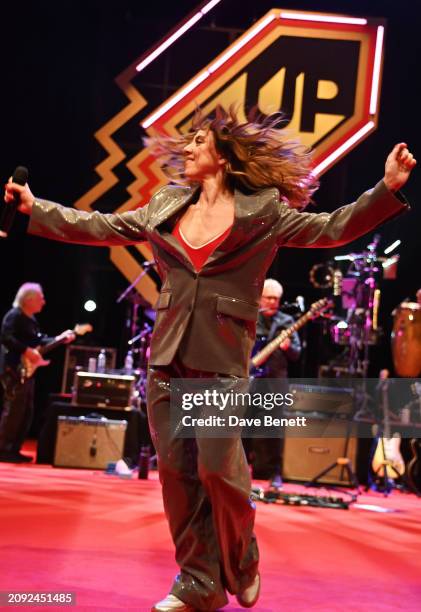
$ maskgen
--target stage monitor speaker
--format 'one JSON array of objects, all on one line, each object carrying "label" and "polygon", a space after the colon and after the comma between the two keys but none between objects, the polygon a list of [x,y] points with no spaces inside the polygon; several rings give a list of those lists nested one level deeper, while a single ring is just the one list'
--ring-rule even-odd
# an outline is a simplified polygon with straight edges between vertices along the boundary
[{"label": "stage monitor speaker", "polygon": [[89,361],[90,358],[97,358],[101,350],[104,350],[106,355],[106,363],[105,370],[111,370],[116,368],[116,349],[108,347],[85,346],[76,344],[66,346],[62,383],[61,389],[61,393],[72,393],[75,373],[81,370],[88,371]]},{"label": "stage monitor speaker", "polygon": [[[320,436],[320,419],[307,419],[306,437],[298,436],[292,431],[288,432],[288,427],[285,431],[282,477],[287,480],[308,482],[341,457],[347,457],[350,461],[351,470],[356,471],[357,441],[355,423],[350,423],[345,420],[335,419],[331,420],[327,419],[323,425],[324,437],[313,437],[316,431]],[[344,486],[350,484],[346,473],[343,467],[337,466],[317,481],[321,483]]]},{"label": "stage monitor speaker", "polygon": [[127,420],[111,420],[104,417],[100,418],[78,417],[58,416],[58,422],[54,461],[53,466],[58,467],[65,467],[99,469],[105,469],[110,462],[115,462],[122,458],[127,424]]}]

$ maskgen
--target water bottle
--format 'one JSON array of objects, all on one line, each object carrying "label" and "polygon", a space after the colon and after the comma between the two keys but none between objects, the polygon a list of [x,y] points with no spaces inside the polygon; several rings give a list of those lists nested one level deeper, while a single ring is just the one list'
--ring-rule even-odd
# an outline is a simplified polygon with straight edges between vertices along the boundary
[{"label": "water bottle", "polygon": [[124,364],[124,368],[127,374],[131,374],[133,369],[133,354],[131,350],[129,350],[125,358]]},{"label": "water bottle", "polygon": [[101,373],[105,373],[106,361],[106,356],[105,349],[102,349],[99,354],[98,356],[97,363],[97,372]]},{"label": "water bottle", "polygon": [[150,445],[143,445],[141,449],[139,457],[139,464],[138,479],[148,479],[149,466],[150,458]]}]

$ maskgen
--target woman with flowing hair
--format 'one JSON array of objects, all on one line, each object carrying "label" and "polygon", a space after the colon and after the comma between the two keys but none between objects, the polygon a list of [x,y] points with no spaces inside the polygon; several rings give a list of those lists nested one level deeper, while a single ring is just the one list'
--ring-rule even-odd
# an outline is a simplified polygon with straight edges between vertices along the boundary
[{"label": "woman with flowing hair", "polygon": [[259,596],[258,548],[253,531],[256,508],[250,498],[251,481],[239,433],[228,437],[180,437],[170,418],[170,379],[237,379],[248,376],[250,352],[254,343],[259,300],[267,270],[280,246],[301,247],[331,247],[348,243],[409,208],[394,194],[406,181],[416,162],[404,143],[396,145],[386,160],[384,179],[354,203],[329,213],[298,212],[309,201],[317,183],[311,172],[310,151],[290,139],[280,127],[280,115],[241,121],[232,107],[228,112],[219,107],[213,119],[197,113],[191,132],[176,138],[153,138],[149,144],[162,161],[164,170],[177,184],[169,184],[156,193],[146,207],[120,214],[79,211],[34,197],[28,188],[10,182],[6,187],[6,202],[19,195],[21,211],[31,214],[29,232],[53,239],[84,244],[123,246],[149,240],[162,282],[151,345],[147,395],[149,424],[157,455],[164,505],[180,569],[168,596],[153,606],[153,612],[215,610],[227,604],[227,590],[245,607],[253,607]]},{"label": "woman with flowing hair", "polygon": [[282,113],[277,112],[266,116],[259,116],[256,107],[249,112],[250,121],[241,122],[238,117],[239,111],[235,105],[231,105],[227,112],[218,104],[213,118],[205,117],[199,107],[194,116],[191,129],[187,134],[176,137],[154,137],[145,139],[145,143],[159,160],[164,171],[170,180],[182,184],[195,184],[185,172],[186,149],[199,131],[213,133],[216,149],[224,156],[224,186],[233,193],[236,188],[246,193],[253,193],[268,187],[276,187],[282,199],[288,202],[289,206],[302,209],[309,201],[312,194],[318,187],[318,181],[311,172],[312,152],[302,144],[288,137],[286,130],[280,129],[281,125],[286,121]]}]

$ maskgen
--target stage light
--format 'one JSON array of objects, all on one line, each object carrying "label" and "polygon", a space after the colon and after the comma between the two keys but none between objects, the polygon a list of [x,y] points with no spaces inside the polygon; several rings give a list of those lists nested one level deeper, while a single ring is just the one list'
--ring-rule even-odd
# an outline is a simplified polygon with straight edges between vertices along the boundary
[{"label": "stage light", "polygon": [[92,312],[96,310],[97,306],[96,302],[92,300],[87,300],[84,305],[84,309],[88,312]]},{"label": "stage light", "polygon": [[369,113],[373,115],[376,114],[378,97],[380,77],[382,55],[384,32],[384,26],[378,26],[377,31],[376,44],[372,84]]},{"label": "stage light", "polygon": [[168,110],[171,108],[192,90],[209,76],[209,71],[205,71],[200,74],[184,88],[177,94],[172,98],[157,111],[142,123],[142,125],[145,129],[149,127],[160,117]]},{"label": "stage light", "polygon": [[351,18],[335,15],[309,14],[305,13],[285,12],[281,12],[279,17],[285,19],[298,20],[320,22],[333,23],[355,25],[367,25],[367,19],[361,18]]},{"label": "stage light", "polygon": [[171,98],[155,112],[143,121],[142,126],[145,130],[150,126],[202,82],[208,78],[219,68],[225,63],[240,49],[256,36],[269,23],[275,19],[275,16],[271,14],[265,19],[253,28],[234,45],[219,58],[212,63],[208,68],[201,72],[198,76]]},{"label": "stage light", "polygon": [[208,12],[222,0],[211,0],[200,10],[174,32],[136,66],[136,70],[140,72],[146,67],[187,31]]},{"label": "stage light", "polygon": [[213,73],[225,63],[240,49],[244,46],[251,40],[272,21],[276,18],[274,14],[269,15],[253,28],[245,35],[241,37],[239,41],[235,44],[218,59],[210,65],[208,71],[209,75]]},{"label": "stage light", "polygon": [[384,250],[384,254],[389,254],[401,244],[401,240],[398,239],[391,244]]}]

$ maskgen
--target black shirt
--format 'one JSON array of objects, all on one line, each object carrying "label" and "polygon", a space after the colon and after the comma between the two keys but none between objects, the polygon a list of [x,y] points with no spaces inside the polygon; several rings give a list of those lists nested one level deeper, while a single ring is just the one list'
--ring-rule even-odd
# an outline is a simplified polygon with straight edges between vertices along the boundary
[{"label": "black shirt", "polygon": [[8,311],[4,317],[2,322],[0,336],[1,345],[0,366],[0,374],[7,367],[15,368],[19,365],[22,353],[29,347],[34,348],[40,345],[45,344],[51,340],[47,335],[41,333],[37,320],[33,317],[28,317],[18,306]]},{"label": "black shirt", "polygon": [[[288,361],[294,362],[299,358],[301,350],[301,345],[298,333],[294,332],[290,338],[291,342],[290,347],[285,351],[279,348],[276,350],[262,366],[262,370],[261,376],[272,378],[281,377],[286,377],[288,372]],[[253,354],[255,354],[284,330],[293,325],[294,319],[288,315],[278,311],[274,316],[265,316],[259,312],[257,323],[257,340]]]}]

